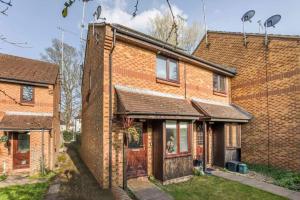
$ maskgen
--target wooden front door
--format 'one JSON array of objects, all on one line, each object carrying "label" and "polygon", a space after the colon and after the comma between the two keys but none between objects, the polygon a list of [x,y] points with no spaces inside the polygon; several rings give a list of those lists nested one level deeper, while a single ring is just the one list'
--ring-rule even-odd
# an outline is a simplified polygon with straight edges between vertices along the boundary
[{"label": "wooden front door", "polygon": [[16,169],[28,168],[30,163],[30,135],[26,133],[15,133],[17,132],[13,133],[13,168]]},{"label": "wooden front door", "polygon": [[225,162],[225,157],[224,132],[224,124],[220,123],[214,123],[216,124],[212,125],[213,139],[213,165],[219,166],[220,167],[224,167],[225,165],[224,160]]},{"label": "wooden front door", "polygon": [[147,128],[146,123],[143,123],[143,127],[132,127],[128,129],[127,160],[126,172],[127,174],[127,179],[139,177],[143,176],[147,176]]}]

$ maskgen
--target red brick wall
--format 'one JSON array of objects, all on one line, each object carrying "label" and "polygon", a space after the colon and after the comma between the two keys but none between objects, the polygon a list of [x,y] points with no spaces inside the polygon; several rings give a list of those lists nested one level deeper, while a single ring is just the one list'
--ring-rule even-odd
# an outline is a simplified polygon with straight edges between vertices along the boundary
[{"label": "red brick wall", "polygon": [[[254,115],[254,117],[251,122],[242,126],[242,160],[247,162],[256,163],[268,164],[279,167],[296,170],[300,170],[300,120],[299,116],[300,110],[300,37],[296,38],[276,37],[270,36],[268,50],[264,45],[264,36],[259,36],[249,35],[247,49],[243,44],[243,38],[241,34],[220,33],[210,32],[208,36],[210,45],[207,49],[203,40],[194,54],[209,61],[230,66],[237,68],[238,75],[232,79],[232,101],[241,106]],[[266,80],[266,69],[268,74]]]}]

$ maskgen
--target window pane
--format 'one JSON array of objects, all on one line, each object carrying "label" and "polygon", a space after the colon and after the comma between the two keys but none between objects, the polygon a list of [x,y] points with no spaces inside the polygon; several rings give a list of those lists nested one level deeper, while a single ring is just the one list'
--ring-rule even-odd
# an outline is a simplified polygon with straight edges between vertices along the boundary
[{"label": "window pane", "polygon": [[169,60],[169,79],[174,80],[178,80],[178,69],[177,62],[173,60]]},{"label": "window pane", "polygon": [[213,77],[213,87],[215,91],[218,91],[218,75],[214,74]]},{"label": "window pane", "polygon": [[29,143],[29,137],[31,137],[27,134],[18,134],[18,152],[25,153],[29,151],[30,144]]},{"label": "window pane", "polygon": [[166,59],[164,57],[158,56],[157,57],[157,70],[156,68],[157,73],[157,77],[160,78],[165,79],[167,78],[166,67]]},{"label": "window pane", "polygon": [[232,146],[235,147],[237,146],[237,142],[236,144],[237,140],[237,129],[236,125],[231,125],[232,127]]},{"label": "window pane", "polygon": [[177,130],[176,121],[166,121],[166,153],[169,154],[176,154],[177,152]]},{"label": "window pane", "polygon": [[33,99],[33,87],[31,86],[23,86],[23,90],[22,99],[25,101],[32,101]]},{"label": "window pane", "polygon": [[180,122],[180,152],[187,152],[188,150],[188,123],[186,122]]},{"label": "window pane", "polygon": [[224,76],[220,76],[220,80],[219,78],[220,82],[220,86],[219,90],[223,92],[225,92],[225,77]]},{"label": "window pane", "polygon": [[143,146],[143,136],[142,129],[139,127],[131,127],[127,129],[128,133],[128,147],[131,148],[139,148]]}]

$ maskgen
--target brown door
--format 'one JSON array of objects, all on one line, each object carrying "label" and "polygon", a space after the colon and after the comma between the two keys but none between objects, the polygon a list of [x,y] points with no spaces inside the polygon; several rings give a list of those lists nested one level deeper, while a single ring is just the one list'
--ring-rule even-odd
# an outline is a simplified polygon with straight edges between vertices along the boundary
[{"label": "brown door", "polygon": [[128,133],[127,155],[127,164],[126,168],[127,176],[128,179],[133,178],[144,176],[147,176],[147,130],[146,123],[143,123],[143,127],[131,127]]},{"label": "brown door", "polygon": [[225,152],[224,143],[224,124],[220,123],[216,123],[212,126],[213,136],[213,165],[219,166],[220,167],[224,167]]},{"label": "brown door", "polygon": [[13,168],[16,169],[28,168],[30,163],[30,135],[26,133],[13,133]]}]

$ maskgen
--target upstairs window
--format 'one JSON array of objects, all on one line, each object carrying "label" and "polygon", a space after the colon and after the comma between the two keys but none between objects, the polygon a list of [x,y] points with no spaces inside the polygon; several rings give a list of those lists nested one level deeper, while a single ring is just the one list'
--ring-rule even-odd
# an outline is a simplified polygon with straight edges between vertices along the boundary
[{"label": "upstairs window", "polygon": [[179,80],[178,74],[179,70],[178,69],[178,65],[176,60],[172,59],[162,56],[158,55],[156,61],[157,59],[157,66],[156,68],[157,78],[173,82],[178,82]]},{"label": "upstairs window", "polygon": [[226,94],[226,77],[218,74],[214,74],[213,77],[213,88],[214,92],[222,93]]},{"label": "upstairs window", "polygon": [[29,103],[33,103],[34,101],[34,90],[33,86],[25,85],[21,87],[21,102]]}]

